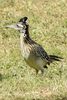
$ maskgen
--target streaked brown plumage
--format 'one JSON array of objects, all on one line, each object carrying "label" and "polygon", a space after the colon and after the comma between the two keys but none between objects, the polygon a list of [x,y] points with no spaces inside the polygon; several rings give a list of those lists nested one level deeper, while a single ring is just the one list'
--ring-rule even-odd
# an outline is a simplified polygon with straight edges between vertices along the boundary
[{"label": "streaked brown plumage", "polygon": [[47,65],[51,65],[49,64],[52,63],[54,61],[60,61],[61,57],[60,57],[53,55],[48,55],[41,45],[38,44],[30,38],[29,33],[29,26],[26,21],[27,19],[27,17],[23,17],[25,18],[20,19],[19,23],[15,25],[8,26],[6,27],[14,28],[20,31],[21,32],[20,37],[21,50],[22,56],[23,54],[24,59],[29,66],[35,69],[38,74],[38,71],[41,70],[42,74],[44,72],[44,68],[47,68]]}]

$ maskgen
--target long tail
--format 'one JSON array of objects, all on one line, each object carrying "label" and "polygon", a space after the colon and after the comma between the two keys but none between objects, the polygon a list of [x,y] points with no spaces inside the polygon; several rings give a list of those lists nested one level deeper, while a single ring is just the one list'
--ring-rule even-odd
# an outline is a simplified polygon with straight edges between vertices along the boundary
[{"label": "long tail", "polygon": [[54,55],[49,55],[51,62],[56,61],[62,61],[60,60],[64,58]]}]

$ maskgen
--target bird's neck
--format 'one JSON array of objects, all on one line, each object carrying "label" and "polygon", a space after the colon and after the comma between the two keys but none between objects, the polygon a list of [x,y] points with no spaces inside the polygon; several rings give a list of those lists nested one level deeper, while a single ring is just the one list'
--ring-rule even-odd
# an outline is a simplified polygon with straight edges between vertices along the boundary
[{"label": "bird's neck", "polygon": [[26,36],[25,35],[24,37],[22,32],[20,37],[21,43],[21,45],[23,45],[26,44],[24,45],[30,44],[31,45],[35,43],[31,38],[29,35],[29,32],[27,30],[26,33],[27,31]]},{"label": "bird's neck", "polygon": [[27,43],[30,39],[29,32],[28,30],[25,30],[24,34],[22,31],[20,35],[21,40],[23,43]]},{"label": "bird's neck", "polygon": [[23,35],[23,40],[26,44],[30,39],[29,32],[30,31],[26,30],[24,36]]}]

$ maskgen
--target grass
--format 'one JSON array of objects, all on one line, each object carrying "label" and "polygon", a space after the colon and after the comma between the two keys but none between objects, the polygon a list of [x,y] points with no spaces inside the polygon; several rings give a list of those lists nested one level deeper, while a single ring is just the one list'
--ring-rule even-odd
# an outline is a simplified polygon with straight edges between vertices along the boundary
[{"label": "grass", "polygon": [[[67,100],[67,5],[66,0],[23,0],[0,0],[0,100]],[[42,45],[49,54],[53,54],[58,55],[64,58],[61,62],[56,62],[50,65],[47,70],[45,68],[45,72],[43,76],[40,75],[40,74],[36,76],[35,71],[35,70],[30,68],[24,61],[23,57],[21,56],[20,47],[20,33],[14,30],[10,29],[6,29],[5,26],[16,22],[23,16],[27,16],[29,18],[30,30],[30,34],[33,39],[37,42]]]}]

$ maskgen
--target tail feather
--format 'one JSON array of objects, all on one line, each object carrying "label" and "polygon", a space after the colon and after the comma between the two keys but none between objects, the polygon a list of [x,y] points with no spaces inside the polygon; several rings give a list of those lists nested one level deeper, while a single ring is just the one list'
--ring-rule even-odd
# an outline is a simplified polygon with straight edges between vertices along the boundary
[{"label": "tail feather", "polygon": [[64,58],[54,55],[49,55],[51,62],[56,61],[62,61],[60,60]]}]

